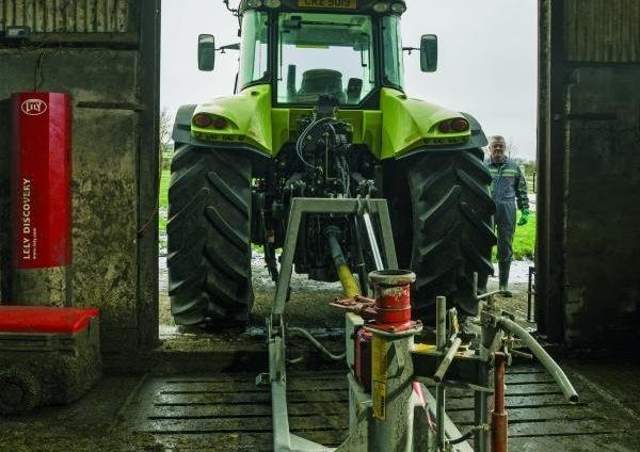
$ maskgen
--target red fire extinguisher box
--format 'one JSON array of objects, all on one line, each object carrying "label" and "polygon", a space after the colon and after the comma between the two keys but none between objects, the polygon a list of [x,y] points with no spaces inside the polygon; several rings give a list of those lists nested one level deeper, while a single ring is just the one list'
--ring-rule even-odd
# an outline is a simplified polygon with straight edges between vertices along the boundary
[{"label": "red fire extinguisher box", "polygon": [[15,269],[30,269],[68,266],[71,262],[71,110],[70,96],[64,93],[42,92],[25,92],[12,95],[13,118],[12,183],[13,262]]}]

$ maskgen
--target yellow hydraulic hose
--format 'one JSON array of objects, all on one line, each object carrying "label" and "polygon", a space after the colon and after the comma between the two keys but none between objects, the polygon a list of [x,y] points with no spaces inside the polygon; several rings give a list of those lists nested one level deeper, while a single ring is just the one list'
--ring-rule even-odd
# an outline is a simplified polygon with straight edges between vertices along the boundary
[{"label": "yellow hydraulic hose", "polygon": [[356,296],[361,294],[359,287],[355,278],[347,264],[345,263],[337,267],[338,276],[343,287],[344,294],[346,298],[352,298]]},{"label": "yellow hydraulic hose", "polygon": [[359,286],[347,263],[336,236],[339,234],[339,229],[330,226],[327,230],[327,234],[330,250],[339,279],[343,287],[344,294],[346,298],[352,298],[361,294]]}]

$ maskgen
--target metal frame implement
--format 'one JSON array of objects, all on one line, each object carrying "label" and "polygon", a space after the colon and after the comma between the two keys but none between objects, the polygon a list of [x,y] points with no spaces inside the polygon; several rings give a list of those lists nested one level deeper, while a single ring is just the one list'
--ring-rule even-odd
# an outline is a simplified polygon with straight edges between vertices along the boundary
[{"label": "metal frame implement", "polygon": [[271,388],[273,427],[273,445],[275,451],[325,451],[330,449],[290,433],[286,394],[286,332],[284,315],[288,296],[294,256],[303,215],[308,214],[335,214],[350,215],[363,218],[364,222],[377,267],[383,265],[370,215],[377,215],[382,235],[382,243],[387,269],[397,269],[397,261],[386,199],[336,199],[314,198],[295,198],[292,202],[284,246],[279,278],[277,283],[276,294],[270,317],[267,321],[269,361],[269,377]]}]

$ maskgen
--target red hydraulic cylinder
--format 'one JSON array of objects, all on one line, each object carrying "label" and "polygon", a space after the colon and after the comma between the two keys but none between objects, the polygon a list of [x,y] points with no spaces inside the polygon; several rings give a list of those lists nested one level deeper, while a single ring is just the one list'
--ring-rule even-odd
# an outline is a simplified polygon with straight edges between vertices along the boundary
[{"label": "red hydraulic cylinder", "polygon": [[71,262],[71,111],[70,95],[63,93],[41,92],[26,92],[12,95],[13,121],[12,180],[13,267],[19,270],[68,266]]},{"label": "red hydraulic cylinder", "polygon": [[492,413],[491,440],[492,448],[492,452],[508,452],[508,417],[505,404],[505,384],[506,364],[507,356],[503,353],[497,352],[495,355],[494,394],[494,409]]},{"label": "red hydraulic cylinder", "polygon": [[388,270],[386,271],[378,271],[370,273],[369,277],[375,293],[375,309],[376,313],[375,324],[376,328],[396,331],[413,327],[416,323],[411,320],[412,316],[411,299],[411,285],[415,280],[415,273],[404,270]]}]

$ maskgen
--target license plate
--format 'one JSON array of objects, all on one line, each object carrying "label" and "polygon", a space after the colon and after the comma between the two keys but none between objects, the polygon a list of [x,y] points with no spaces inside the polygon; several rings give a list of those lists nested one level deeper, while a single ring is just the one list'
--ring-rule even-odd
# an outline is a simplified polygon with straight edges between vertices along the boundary
[{"label": "license plate", "polygon": [[330,9],[357,9],[357,0],[298,0],[298,7],[305,8]]}]

